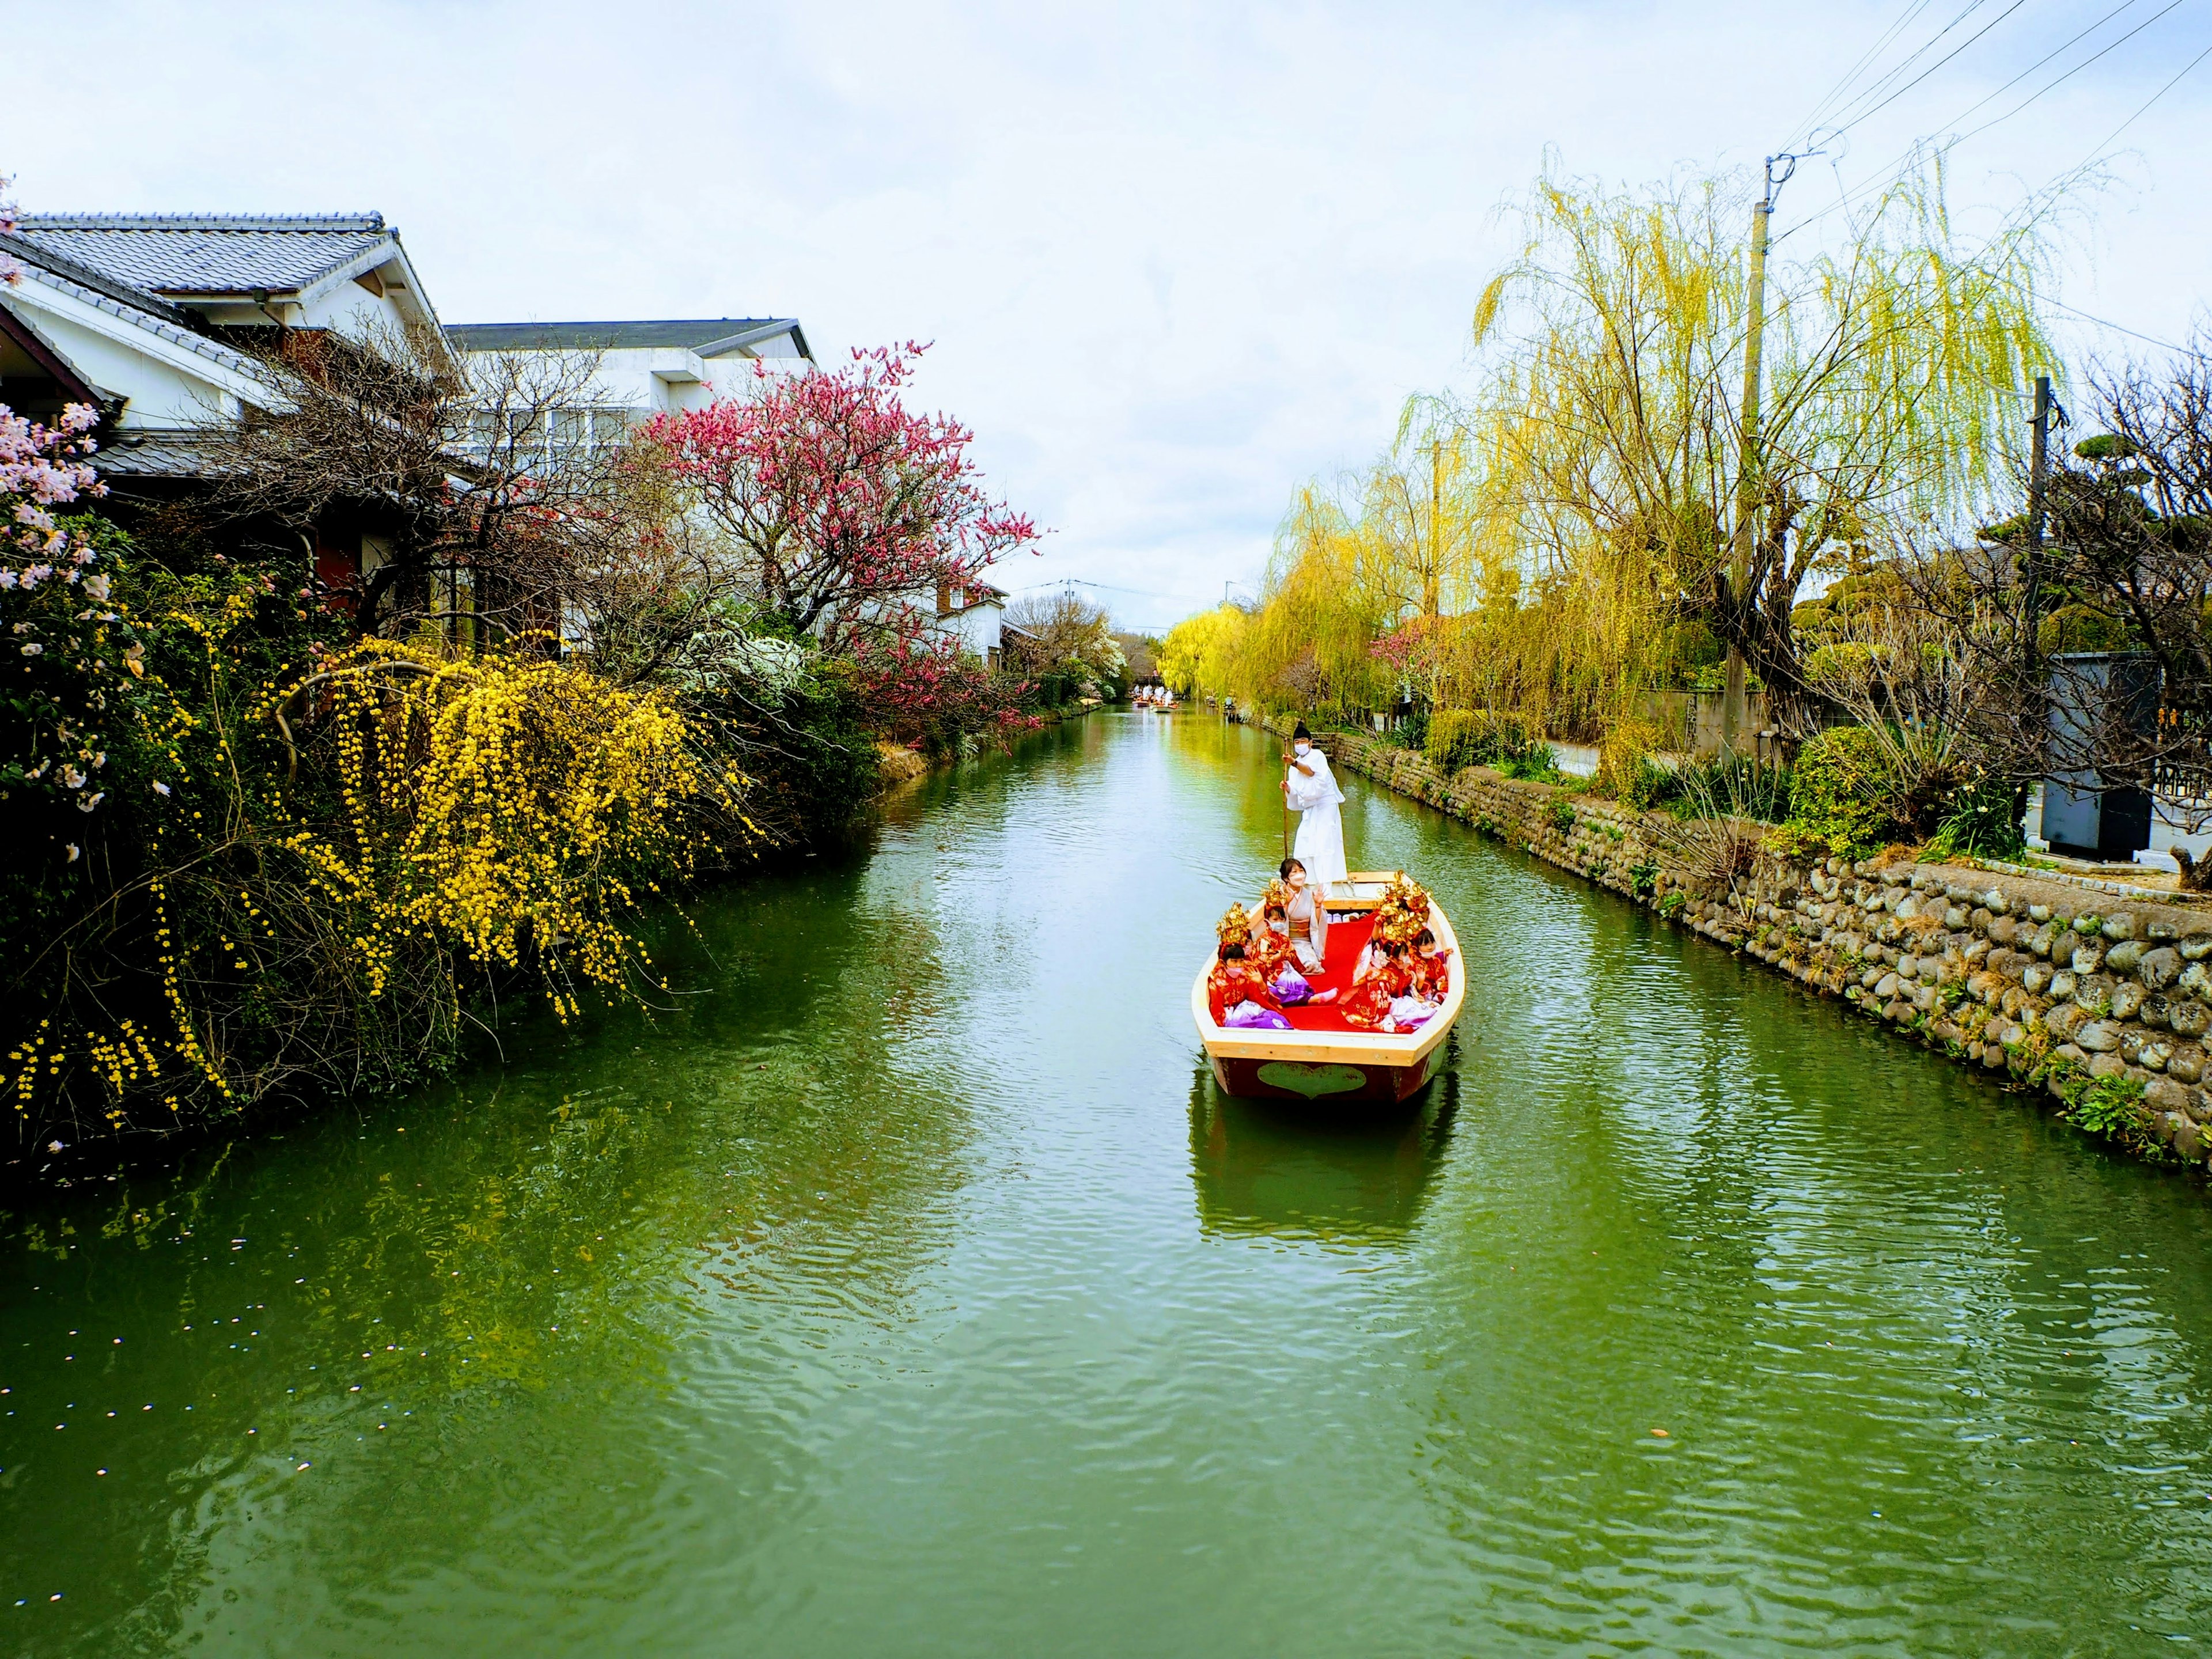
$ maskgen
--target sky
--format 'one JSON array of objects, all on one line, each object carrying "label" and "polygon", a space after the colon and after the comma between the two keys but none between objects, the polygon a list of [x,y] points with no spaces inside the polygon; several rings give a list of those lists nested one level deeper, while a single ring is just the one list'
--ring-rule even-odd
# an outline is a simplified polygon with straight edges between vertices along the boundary
[{"label": "sky", "polygon": [[928,342],[914,398],[967,422],[991,486],[1049,532],[994,576],[1015,592],[1076,579],[1129,626],[1154,629],[1261,581],[1276,526],[1298,485],[1366,464],[1389,442],[1407,394],[1469,383],[1468,319],[1485,278],[1516,251],[1511,202],[1545,164],[1618,185],[1745,165],[1800,140],[1832,90],[1872,52],[1849,95],[1910,60],[1785,190],[1774,222],[1783,233],[1892,165],[1916,138],[1988,126],[1953,152],[1951,196],[1971,228],[2104,151],[2112,175],[2074,224],[2063,287],[2062,337],[2072,365],[2179,339],[2205,319],[2212,62],[2212,0],[1824,0],[1824,3],[1176,5],[526,3],[128,3],[0,0],[9,91],[0,105],[0,167],[25,211],[384,212],[447,322],[796,315],[823,363],[882,342]]}]

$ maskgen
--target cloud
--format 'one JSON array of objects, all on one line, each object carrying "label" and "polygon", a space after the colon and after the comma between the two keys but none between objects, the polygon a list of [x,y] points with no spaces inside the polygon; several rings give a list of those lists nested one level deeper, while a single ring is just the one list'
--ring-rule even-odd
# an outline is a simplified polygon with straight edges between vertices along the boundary
[{"label": "cloud", "polygon": [[[386,4],[80,7],[58,27],[50,5],[0,0],[0,24],[15,55],[0,157],[30,209],[382,210],[398,225],[448,320],[781,313],[801,316],[820,354],[908,337],[933,341],[917,391],[971,423],[996,487],[1055,531],[1046,553],[1007,578],[1077,576],[1129,589],[1116,608],[1153,625],[1261,573],[1275,523],[1301,480],[1364,463],[1388,442],[1405,396],[1462,375],[1468,314],[1484,275],[1513,252],[1513,222],[1494,211],[1554,147],[1571,170],[1640,180],[1682,165],[1757,162],[1893,21],[1894,7],[1604,6],[775,5]],[[2100,221],[2100,254],[2065,290],[2081,307],[2167,338],[2187,329],[2211,234],[2179,197],[2204,170],[2203,90],[2187,82],[2128,132],[2148,158]],[[1954,195],[2008,200],[2075,162],[2172,73],[2179,40],[2161,25],[1960,155]],[[1786,198],[1784,222],[1966,107],[2081,25],[2027,11],[1852,137],[1840,173],[1808,162]]]}]

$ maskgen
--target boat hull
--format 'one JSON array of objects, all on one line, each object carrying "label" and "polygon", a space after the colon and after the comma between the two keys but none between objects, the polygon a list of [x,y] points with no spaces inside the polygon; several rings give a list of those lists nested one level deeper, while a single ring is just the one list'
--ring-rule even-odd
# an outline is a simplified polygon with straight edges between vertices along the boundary
[{"label": "boat hull", "polygon": [[1408,1065],[1358,1064],[1228,1057],[1209,1053],[1208,1059],[1217,1083],[1224,1093],[1237,1097],[1314,1102],[1362,1102],[1395,1103],[1407,1100],[1428,1085],[1444,1050],[1441,1044]]}]

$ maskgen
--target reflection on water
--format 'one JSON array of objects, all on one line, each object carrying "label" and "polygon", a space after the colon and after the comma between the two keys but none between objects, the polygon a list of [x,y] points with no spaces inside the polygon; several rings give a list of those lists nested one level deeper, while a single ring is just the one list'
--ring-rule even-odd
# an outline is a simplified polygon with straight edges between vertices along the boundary
[{"label": "reflection on water", "polygon": [[1449,1070],[1407,1103],[1348,1106],[1235,1098],[1223,1093],[1206,1064],[1194,1070],[1189,1104],[1192,1176],[1200,1222],[1209,1233],[1267,1235],[1327,1243],[1392,1243],[1404,1241],[1414,1225],[1449,1140],[1459,1085]]}]

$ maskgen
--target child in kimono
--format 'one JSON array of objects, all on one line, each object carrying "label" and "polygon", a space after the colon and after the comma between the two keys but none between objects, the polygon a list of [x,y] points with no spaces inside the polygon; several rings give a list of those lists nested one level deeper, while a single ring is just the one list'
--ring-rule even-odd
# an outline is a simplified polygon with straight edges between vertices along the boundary
[{"label": "child in kimono", "polygon": [[1248,963],[1245,945],[1231,941],[1219,945],[1216,965],[1208,974],[1208,1007],[1216,1025],[1233,1029],[1291,1030],[1291,1024],[1282,1013],[1280,1001]]},{"label": "child in kimono", "polygon": [[1392,1032],[1402,1029],[1395,1016],[1395,1005],[1409,993],[1413,978],[1407,962],[1407,948],[1401,939],[1386,939],[1379,943],[1379,958],[1345,997],[1340,1012],[1346,1021],[1357,1028]]},{"label": "child in kimono", "polygon": [[1284,904],[1290,949],[1302,975],[1317,975],[1322,969],[1326,955],[1328,921],[1326,910],[1308,879],[1306,867],[1297,858],[1285,858],[1279,866],[1280,883],[1286,895]]},{"label": "child in kimono", "polygon": [[1436,938],[1430,929],[1424,927],[1413,939],[1412,967],[1415,993],[1425,1000],[1440,1008],[1449,988],[1450,952],[1439,950]]},{"label": "child in kimono", "polygon": [[1261,906],[1261,923],[1246,955],[1284,1006],[1327,1003],[1335,1000],[1335,990],[1316,993],[1292,954],[1286,902],[1279,884],[1271,884]]}]

